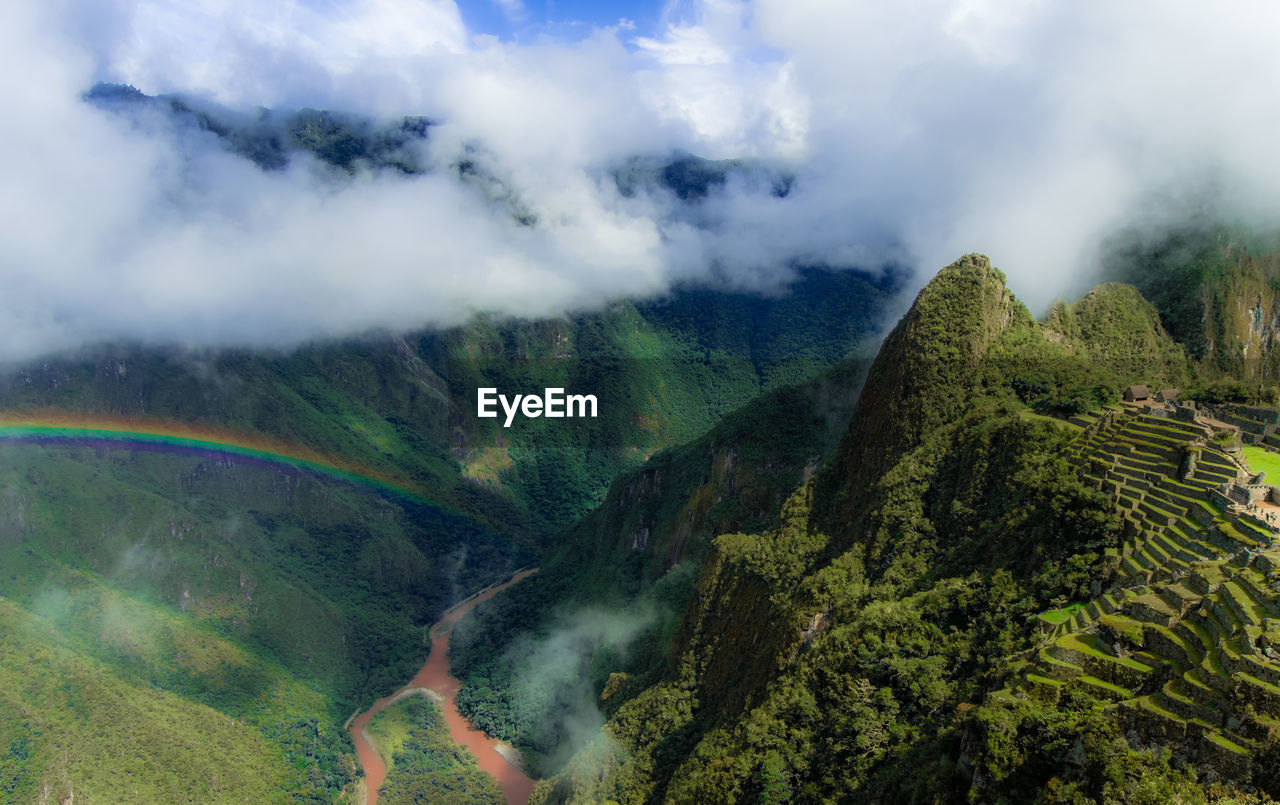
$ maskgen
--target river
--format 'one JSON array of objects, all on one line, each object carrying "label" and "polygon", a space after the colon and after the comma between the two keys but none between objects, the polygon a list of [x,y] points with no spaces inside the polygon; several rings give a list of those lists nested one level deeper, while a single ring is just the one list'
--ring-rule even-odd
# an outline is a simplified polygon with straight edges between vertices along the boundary
[{"label": "river", "polygon": [[410,695],[428,695],[439,703],[453,740],[471,751],[481,769],[495,777],[504,792],[508,805],[525,805],[535,782],[499,753],[499,746],[510,746],[473,728],[457,710],[455,700],[461,683],[449,673],[448,646],[453,626],[478,603],[538,571],[534,568],[517,573],[505,583],[486,588],[449,609],[430,629],[431,649],[425,664],[407,685],[389,696],[377,700],[369,710],[355,717],[349,728],[365,778],[366,805],[376,805],[378,791],[387,775],[385,765],[369,741],[366,729],[371,718],[385,707]]}]

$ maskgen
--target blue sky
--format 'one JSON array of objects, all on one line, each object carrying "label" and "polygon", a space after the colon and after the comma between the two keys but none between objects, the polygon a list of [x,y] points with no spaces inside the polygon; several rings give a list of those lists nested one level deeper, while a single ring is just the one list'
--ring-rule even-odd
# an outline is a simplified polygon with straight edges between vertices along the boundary
[{"label": "blue sky", "polygon": [[459,0],[458,4],[467,27],[474,34],[490,34],[505,40],[521,40],[546,34],[559,38],[573,39],[588,33],[592,27],[610,27],[625,19],[635,24],[637,33],[646,34],[656,29],[663,9],[663,3],[641,0],[512,0],[506,4],[493,0]]}]

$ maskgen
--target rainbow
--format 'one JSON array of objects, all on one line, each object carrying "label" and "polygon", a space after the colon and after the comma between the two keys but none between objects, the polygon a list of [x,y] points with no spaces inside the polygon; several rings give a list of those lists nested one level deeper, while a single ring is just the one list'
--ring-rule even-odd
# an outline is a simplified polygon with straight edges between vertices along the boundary
[{"label": "rainbow", "polygon": [[304,446],[292,445],[270,437],[206,425],[199,426],[161,419],[102,416],[44,409],[25,413],[0,412],[0,442],[51,444],[63,443],[99,447],[118,447],[200,455],[228,456],[256,463],[324,476],[417,502],[427,501],[404,482],[349,461],[327,456]]}]

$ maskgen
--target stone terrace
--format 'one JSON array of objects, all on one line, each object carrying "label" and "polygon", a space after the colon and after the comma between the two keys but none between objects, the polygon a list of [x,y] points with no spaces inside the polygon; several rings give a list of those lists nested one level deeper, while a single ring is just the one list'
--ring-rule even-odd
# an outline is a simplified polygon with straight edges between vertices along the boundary
[{"label": "stone terrace", "polygon": [[1014,686],[995,695],[1056,701],[1065,686],[1080,685],[1118,711],[1126,728],[1141,745],[1174,745],[1184,757],[1229,779],[1246,779],[1254,756],[1280,725],[1280,610],[1276,601],[1280,555],[1272,530],[1211,504],[1215,488],[1247,478],[1248,468],[1210,444],[1212,429],[1201,423],[1176,420],[1130,409],[1074,420],[1085,428],[1067,454],[1086,479],[1111,495],[1124,524],[1122,546],[1108,550],[1109,579],[1105,592],[1082,607],[1042,615],[1046,638]]}]

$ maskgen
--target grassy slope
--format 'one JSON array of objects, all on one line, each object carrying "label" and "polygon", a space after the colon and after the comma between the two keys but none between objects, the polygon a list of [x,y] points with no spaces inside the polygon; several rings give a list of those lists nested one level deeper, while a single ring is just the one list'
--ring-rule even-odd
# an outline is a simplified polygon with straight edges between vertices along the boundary
[{"label": "grassy slope", "polygon": [[[296,787],[296,775],[278,746],[271,745],[254,722],[241,720],[170,692],[155,690],[87,652],[76,636],[60,635],[52,621],[35,616],[6,598],[0,598],[0,630],[6,637],[0,645],[0,740],[9,750],[0,763],[0,787],[6,801],[33,802],[47,792],[55,802],[72,793],[82,802],[178,802],[190,798],[202,802],[284,802],[286,788]],[[289,717],[324,717],[323,703],[317,694],[301,687],[300,701],[291,704]],[[236,649],[205,634],[201,659],[214,659],[220,649],[232,658],[227,669],[242,668]],[[134,612],[135,624],[148,627],[146,615]],[[193,636],[180,628],[174,631],[179,640]]]},{"label": "grassy slope", "polygon": [[[8,445],[0,451],[0,595],[8,625],[0,694],[23,709],[0,708],[0,746],[33,746],[13,778],[24,791],[64,785],[89,801],[112,801],[111,786],[128,778],[137,802],[172,802],[177,782],[187,780],[199,802],[262,791],[253,801],[333,801],[355,771],[341,724],[352,711],[404,683],[424,657],[422,628],[458,597],[532,559],[528,550],[468,520],[441,511],[382,498],[369,491],[304,475],[150,452]],[[206,733],[218,741],[203,749],[193,736]],[[242,747],[226,749],[236,735]]]},{"label": "grassy slope", "polygon": [[1271,483],[1275,479],[1280,479],[1280,454],[1259,447],[1243,446],[1243,453],[1251,468],[1256,472],[1266,472],[1267,482]]},{"label": "grassy slope", "polygon": [[[411,480],[447,507],[419,506],[304,475],[143,451],[6,445],[0,453],[0,598],[14,615],[55,630],[36,630],[10,664],[0,689],[13,696],[43,648],[87,679],[83,695],[131,700],[163,690],[172,707],[140,711],[133,732],[166,735],[178,724],[221,719],[269,748],[256,754],[260,768],[228,755],[226,790],[264,791],[261,800],[327,801],[338,795],[355,770],[339,726],[353,710],[403,683],[421,659],[422,630],[449,602],[535,556],[530,547],[555,524],[571,521],[602,493],[612,475],[668,442],[695,434],[761,388],[835,360],[860,338],[883,291],[857,275],[819,272],[804,279],[796,296],[774,300],[724,294],[721,315],[712,294],[683,309],[682,296],[565,321],[518,324],[477,321],[469,328],[417,337],[314,346],[289,355],[199,354],[125,348],[19,368],[0,383],[0,404],[205,422],[277,436]],[[169,801],[176,769],[204,767],[180,754],[133,748],[127,736],[104,738],[64,699],[42,695],[20,720],[5,720],[0,737],[13,787],[67,786],[87,798],[110,764],[134,781],[138,801]],[[506,445],[495,449],[496,431],[456,418],[473,404],[469,389],[481,381],[503,385],[601,383],[604,417],[576,428],[505,433]],[[785,491],[766,479],[751,510],[761,517]],[[48,734],[82,749],[79,765],[61,766]],[[735,321],[732,335],[687,320],[700,314]],[[804,358],[791,364],[770,359],[771,350]],[[806,455],[786,466],[792,487]],[[830,320],[807,318],[815,304]]]}]

